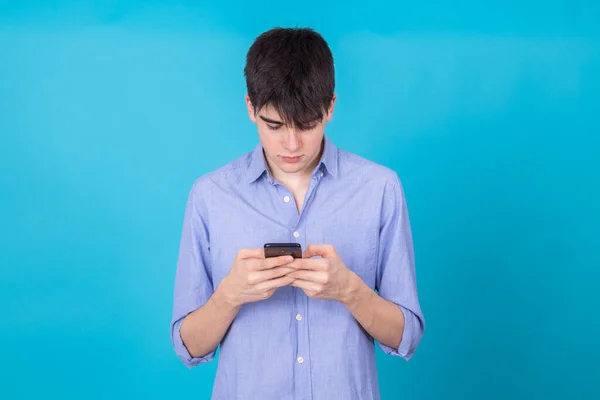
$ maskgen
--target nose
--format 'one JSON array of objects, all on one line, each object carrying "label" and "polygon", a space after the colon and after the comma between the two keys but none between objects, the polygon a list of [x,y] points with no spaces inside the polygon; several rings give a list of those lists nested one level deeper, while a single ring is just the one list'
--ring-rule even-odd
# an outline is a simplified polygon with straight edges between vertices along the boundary
[{"label": "nose", "polygon": [[289,129],[286,135],[285,134],[284,144],[283,144],[286,149],[292,153],[296,152],[301,146],[301,140],[295,129]]}]

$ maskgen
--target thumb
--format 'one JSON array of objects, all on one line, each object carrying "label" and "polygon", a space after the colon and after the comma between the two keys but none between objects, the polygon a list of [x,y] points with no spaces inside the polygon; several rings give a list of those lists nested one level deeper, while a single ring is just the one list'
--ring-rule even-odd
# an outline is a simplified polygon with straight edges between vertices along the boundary
[{"label": "thumb", "polygon": [[333,246],[328,244],[311,244],[307,246],[302,258],[310,258],[314,256],[320,256],[326,258],[335,256],[336,252]]},{"label": "thumb", "polygon": [[243,249],[239,250],[238,255],[238,259],[259,258],[265,258],[264,249],[260,248],[253,248],[251,249]]}]

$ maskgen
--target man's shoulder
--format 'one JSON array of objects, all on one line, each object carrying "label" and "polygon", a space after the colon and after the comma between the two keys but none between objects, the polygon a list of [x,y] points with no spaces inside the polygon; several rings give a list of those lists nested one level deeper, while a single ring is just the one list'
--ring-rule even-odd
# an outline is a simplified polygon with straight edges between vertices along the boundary
[{"label": "man's shoulder", "polygon": [[338,154],[340,173],[353,179],[367,180],[372,182],[375,181],[382,184],[387,184],[400,185],[400,179],[398,173],[391,168],[373,160],[349,151],[341,149],[338,149]]},{"label": "man's shoulder", "polygon": [[251,151],[246,153],[219,167],[196,177],[193,184],[193,190],[208,191],[215,188],[216,185],[222,188],[230,185],[233,186],[237,185],[245,179],[247,179],[247,172],[252,153]]}]

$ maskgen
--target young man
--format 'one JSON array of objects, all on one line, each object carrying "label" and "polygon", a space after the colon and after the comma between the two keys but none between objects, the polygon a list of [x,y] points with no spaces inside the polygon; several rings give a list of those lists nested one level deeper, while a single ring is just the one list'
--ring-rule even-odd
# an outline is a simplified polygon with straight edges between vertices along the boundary
[{"label": "young man", "polygon": [[[220,344],[220,355],[213,391],[213,399],[253,399],[270,400],[293,399],[379,399],[374,342],[388,354],[410,359],[424,333],[424,320],[418,300],[411,233],[405,198],[398,176],[392,170],[337,148],[324,133],[326,123],[332,119],[335,101],[333,57],[325,40],[313,30],[276,28],[260,35],[248,51],[245,71],[248,92],[246,98],[249,117],[257,125],[260,141],[255,150],[196,180],[188,197],[176,275],[171,336],[177,355],[189,367],[212,360]],[[303,258],[265,258],[263,244],[270,242],[299,242],[304,250]]]}]

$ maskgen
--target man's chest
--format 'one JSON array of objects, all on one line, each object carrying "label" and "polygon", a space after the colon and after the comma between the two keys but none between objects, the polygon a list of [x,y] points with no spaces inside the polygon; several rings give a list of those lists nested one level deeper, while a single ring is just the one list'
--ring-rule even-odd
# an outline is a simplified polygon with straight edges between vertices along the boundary
[{"label": "man's chest", "polygon": [[257,185],[250,190],[225,190],[213,192],[210,197],[208,223],[208,228],[210,247],[211,271],[214,287],[218,284],[228,272],[240,248],[262,248],[267,242],[291,242],[301,244],[304,250],[310,244],[332,244],[348,268],[359,274],[368,285],[374,287],[379,239],[381,200],[381,195],[372,187],[367,186],[349,191],[344,189],[343,182],[325,184],[317,182],[309,188],[302,202],[301,212],[296,206],[294,194],[283,186],[267,184]]}]

